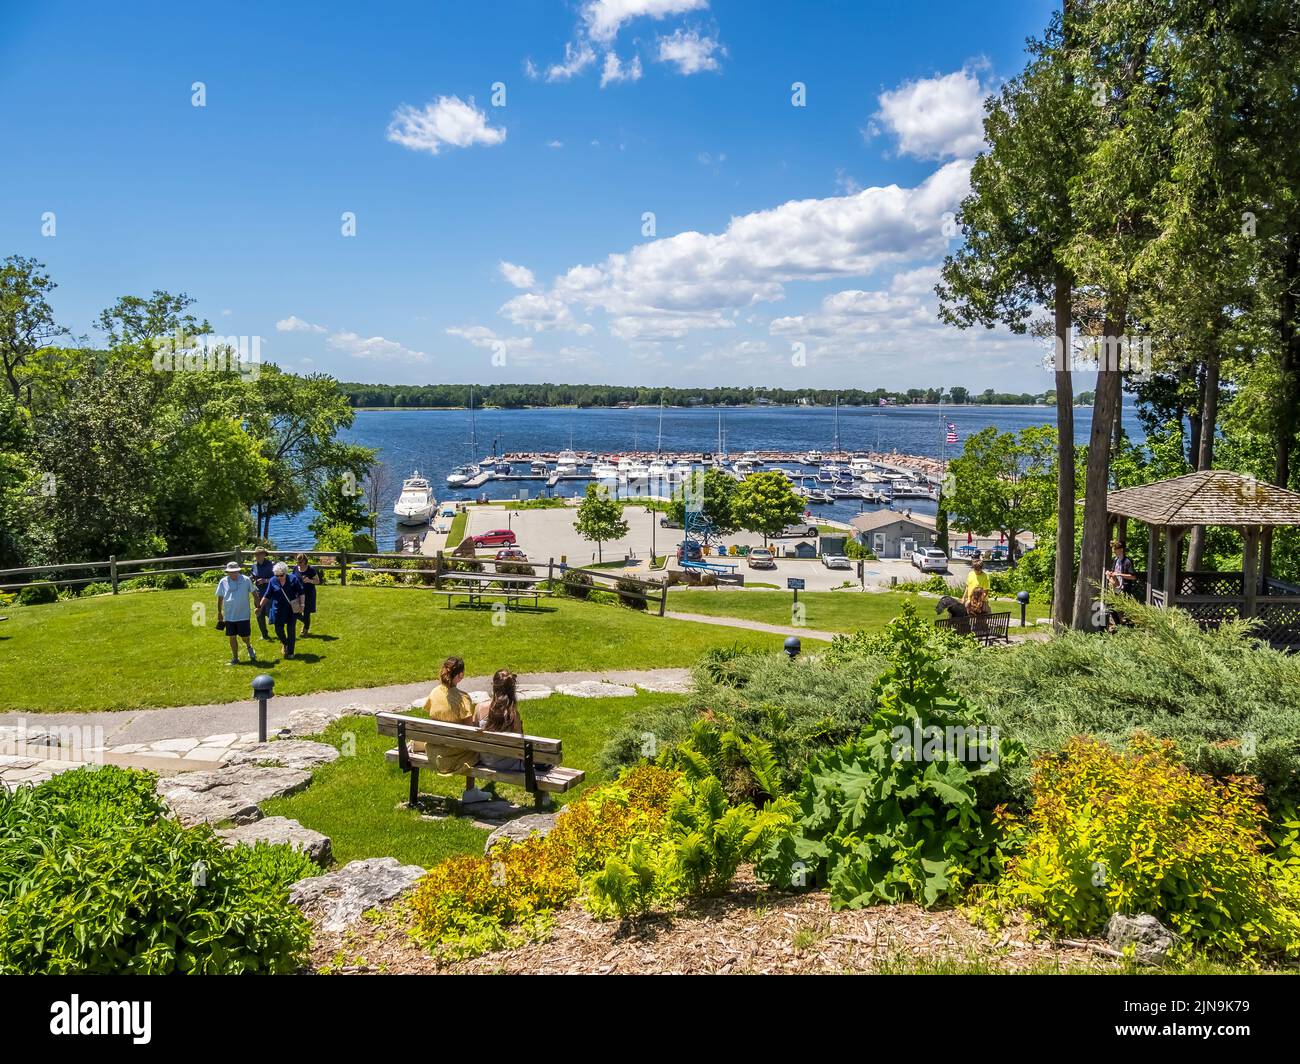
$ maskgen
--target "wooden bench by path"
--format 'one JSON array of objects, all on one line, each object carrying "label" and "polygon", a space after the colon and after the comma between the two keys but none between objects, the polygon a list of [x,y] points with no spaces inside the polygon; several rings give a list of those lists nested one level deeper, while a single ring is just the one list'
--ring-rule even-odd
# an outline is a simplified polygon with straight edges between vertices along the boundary
[{"label": "wooden bench by path", "polygon": [[[534,736],[482,731],[474,726],[430,720],[426,718],[394,713],[378,713],[376,719],[379,734],[397,738],[397,748],[386,752],[386,760],[394,761],[410,776],[409,805],[416,806],[419,795],[419,773],[422,768],[434,768],[432,761],[425,753],[412,751],[408,743],[419,742],[494,756],[520,759],[523,764],[523,772],[499,771],[480,765],[471,766],[463,775],[489,781],[499,781],[520,786],[533,795],[536,806],[540,808],[547,794],[567,792],[586,778],[583,770],[562,767],[562,740]],[[539,768],[539,763],[550,767]]]},{"label": "wooden bench by path", "polygon": [[944,618],[935,621],[936,627],[948,629],[977,639],[984,645],[990,645],[995,642],[1010,643],[1009,629],[1011,613],[981,614]]}]

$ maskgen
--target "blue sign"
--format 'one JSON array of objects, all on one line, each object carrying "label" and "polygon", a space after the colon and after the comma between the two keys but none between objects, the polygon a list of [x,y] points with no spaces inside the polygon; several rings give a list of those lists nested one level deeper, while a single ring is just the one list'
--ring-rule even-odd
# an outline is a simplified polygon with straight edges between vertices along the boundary
[{"label": "blue sign", "polygon": [[801,590],[805,588],[805,579],[789,577],[787,580],[787,589],[794,590]]}]

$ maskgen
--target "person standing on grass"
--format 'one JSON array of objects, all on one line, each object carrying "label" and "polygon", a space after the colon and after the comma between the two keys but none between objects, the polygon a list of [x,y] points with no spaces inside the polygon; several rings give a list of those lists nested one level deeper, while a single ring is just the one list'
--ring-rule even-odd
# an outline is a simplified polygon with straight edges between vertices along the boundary
[{"label": "person standing on grass", "polygon": [[238,665],[238,639],[243,638],[250,662],[257,662],[257,656],[251,645],[251,604],[254,593],[253,582],[242,571],[238,562],[232,561],[225,566],[225,575],[219,582],[216,590],[218,625],[229,638],[231,657],[227,665]]},{"label": "person standing on grass", "polygon": [[304,588],[296,575],[291,573],[284,562],[277,562],[265,593],[259,602],[259,610],[265,610],[274,626],[285,660],[293,660],[295,651],[297,618],[302,608],[304,596]]},{"label": "person standing on grass", "polygon": [[266,610],[260,603],[266,594],[274,574],[274,567],[268,556],[266,549],[262,547],[257,547],[254,552],[254,560],[251,574],[255,595],[259,602],[256,614],[262,640],[269,640],[270,636],[267,629]]},{"label": "person standing on grass", "polygon": [[301,634],[305,639],[309,634],[312,615],[316,612],[317,596],[316,586],[322,583],[320,572],[310,564],[305,553],[297,553],[294,574],[304,587],[304,607],[300,617],[302,624]]}]

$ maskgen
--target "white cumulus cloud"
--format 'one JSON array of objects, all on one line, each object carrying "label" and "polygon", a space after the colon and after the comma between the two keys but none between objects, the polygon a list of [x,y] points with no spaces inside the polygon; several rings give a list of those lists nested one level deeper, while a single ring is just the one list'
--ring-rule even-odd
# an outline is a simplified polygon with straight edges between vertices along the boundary
[{"label": "white cumulus cloud", "polygon": [[278,332],[303,332],[324,333],[328,330],[322,326],[310,323],[293,315],[277,321],[275,327]]},{"label": "white cumulus cloud", "polygon": [[527,290],[536,287],[535,274],[528,268],[502,260],[499,264],[499,270],[503,278],[514,287]]},{"label": "white cumulus cloud", "polygon": [[363,337],[352,331],[342,331],[330,334],[326,342],[329,347],[359,359],[382,361],[423,362],[428,360],[428,355],[423,352],[410,349],[395,341],[389,340],[381,336]]},{"label": "white cumulus cloud", "polygon": [[679,28],[671,36],[659,36],[658,41],[658,61],[675,65],[680,74],[687,75],[720,69],[718,56],[725,56],[725,50],[716,39],[705,36],[696,31],[687,31]]},{"label": "white cumulus cloud", "polygon": [[616,53],[611,51],[606,54],[601,75],[600,84],[602,88],[611,83],[640,80],[642,74],[642,66],[639,56],[633,56],[629,63],[624,64]]},{"label": "white cumulus cloud", "polygon": [[596,62],[596,53],[589,43],[584,41],[577,44],[566,44],[564,61],[548,67],[545,77],[550,82],[570,80]]},{"label": "white cumulus cloud", "polygon": [[881,92],[870,132],[877,132],[882,128],[896,137],[899,152],[924,159],[970,158],[983,148],[983,103],[989,93],[974,71],[968,68],[950,74],[907,82],[895,89]]},{"label": "white cumulus cloud", "polygon": [[421,108],[416,108],[403,104],[395,112],[387,131],[387,139],[413,150],[438,154],[444,146],[465,147],[476,145],[494,146],[506,140],[506,130],[492,127],[485,112],[474,105],[473,97],[465,101],[456,96],[443,96]]},{"label": "white cumulus cloud", "polygon": [[708,8],[708,0],[587,0],[581,10],[581,20],[589,37],[598,42],[610,42],[616,37],[624,24],[637,18],[648,17],[658,20],[671,16]]}]

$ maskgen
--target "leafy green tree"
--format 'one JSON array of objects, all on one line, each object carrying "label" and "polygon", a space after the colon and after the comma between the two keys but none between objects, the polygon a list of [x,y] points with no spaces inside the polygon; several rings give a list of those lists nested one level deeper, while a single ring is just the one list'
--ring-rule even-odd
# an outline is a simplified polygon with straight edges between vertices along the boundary
[{"label": "leafy green tree", "polygon": [[353,532],[363,531],[371,526],[372,514],[366,503],[363,487],[353,474],[347,473],[327,480],[318,491],[313,502],[317,516],[309,523],[309,530],[319,538],[327,528],[339,525],[345,526]]},{"label": "leafy green tree", "polygon": [[179,337],[187,340],[211,333],[212,329],[207,321],[198,319],[187,310],[197,301],[184,293],[174,294],[156,289],[150,297],[121,296],[113,306],[102,311],[97,320],[98,325],[108,336],[111,347],[131,347],[150,348],[155,341]]},{"label": "leafy green tree", "polygon": [[268,465],[255,439],[249,436],[236,419],[207,417],[184,426],[167,440],[166,456],[158,465],[156,512],[161,516],[161,529],[168,553],[196,553],[227,549],[248,541],[254,532],[249,506],[264,486]]},{"label": "leafy green tree", "polygon": [[584,540],[598,544],[598,560],[603,561],[603,542],[622,538],[628,534],[630,524],[622,518],[622,509],[614,498],[598,484],[588,484],[582,504],[578,508],[574,528]]},{"label": "leafy green tree", "polygon": [[33,259],[13,254],[0,265],[0,367],[14,401],[31,403],[31,393],[23,394],[31,363],[36,354],[58,337],[67,334],[67,330],[57,325],[47,297],[49,292],[56,286],[45,271],[44,266]]},{"label": "leafy green tree", "polygon": [[721,469],[709,468],[702,472],[694,471],[687,483],[675,493],[669,507],[669,516],[684,527],[686,511],[688,506],[701,515],[718,535],[729,535],[738,528],[735,518],[733,505],[738,483],[731,475]]},{"label": "leafy green tree", "polygon": [[260,441],[263,456],[270,463],[263,493],[255,502],[255,528],[258,539],[268,539],[270,522],[274,515],[300,512],[328,479],[351,471],[359,484],[377,451],[337,440],[338,431],[352,426],[355,415],[345,398],[338,393],[335,380],[321,373],[299,378],[268,365],[249,383],[248,404],[244,419],[246,428]]},{"label": "leafy green tree", "polygon": [[964,246],[946,260],[939,289],[942,319],[962,327],[1003,325],[1020,334],[1036,327],[1033,315],[1050,306],[1055,344],[1053,400],[1056,406],[1059,481],[1057,487],[1056,561],[1054,577],[1053,621],[1068,627],[1073,614],[1075,519],[1073,384],[1070,361],[1074,279],[1063,252],[1075,229],[1068,184],[1078,169],[1088,127],[1097,114],[1088,92],[1078,90],[1068,53],[1073,41],[1075,0],[1065,0],[1060,18],[1055,19],[1042,40],[1030,42],[1031,60],[1022,74],[1005,85],[989,107],[984,130],[991,149],[976,160],[971,173],[972,194],[962,203],[958,217],[964,235]]},{"label": "leafy green tree", "polygon": [[787,526],[797,521],[802,516],[803,502],[795,495],[787,478],[781,472],[769,471],[748,476],[736,486],[731,503],[732,520],[739,528],[762,534],[766,545],[768,537],[777,535]]},{"label": "leafy green tree", "polygon": [[1047,427],[1029,427],[1016,434],[999,432],[992,426],[968,437],[962,454],[949,463],[952,493],[947,500],[953,520],[960,526],[983,536],[997,530],[1007,537],[1010,563],[1014,567],[1017,560],[1017,536],[1022,531],[1041,528],[1049,523],[1054,512],[1056,474],[1054,457],[1055,431]]}]

